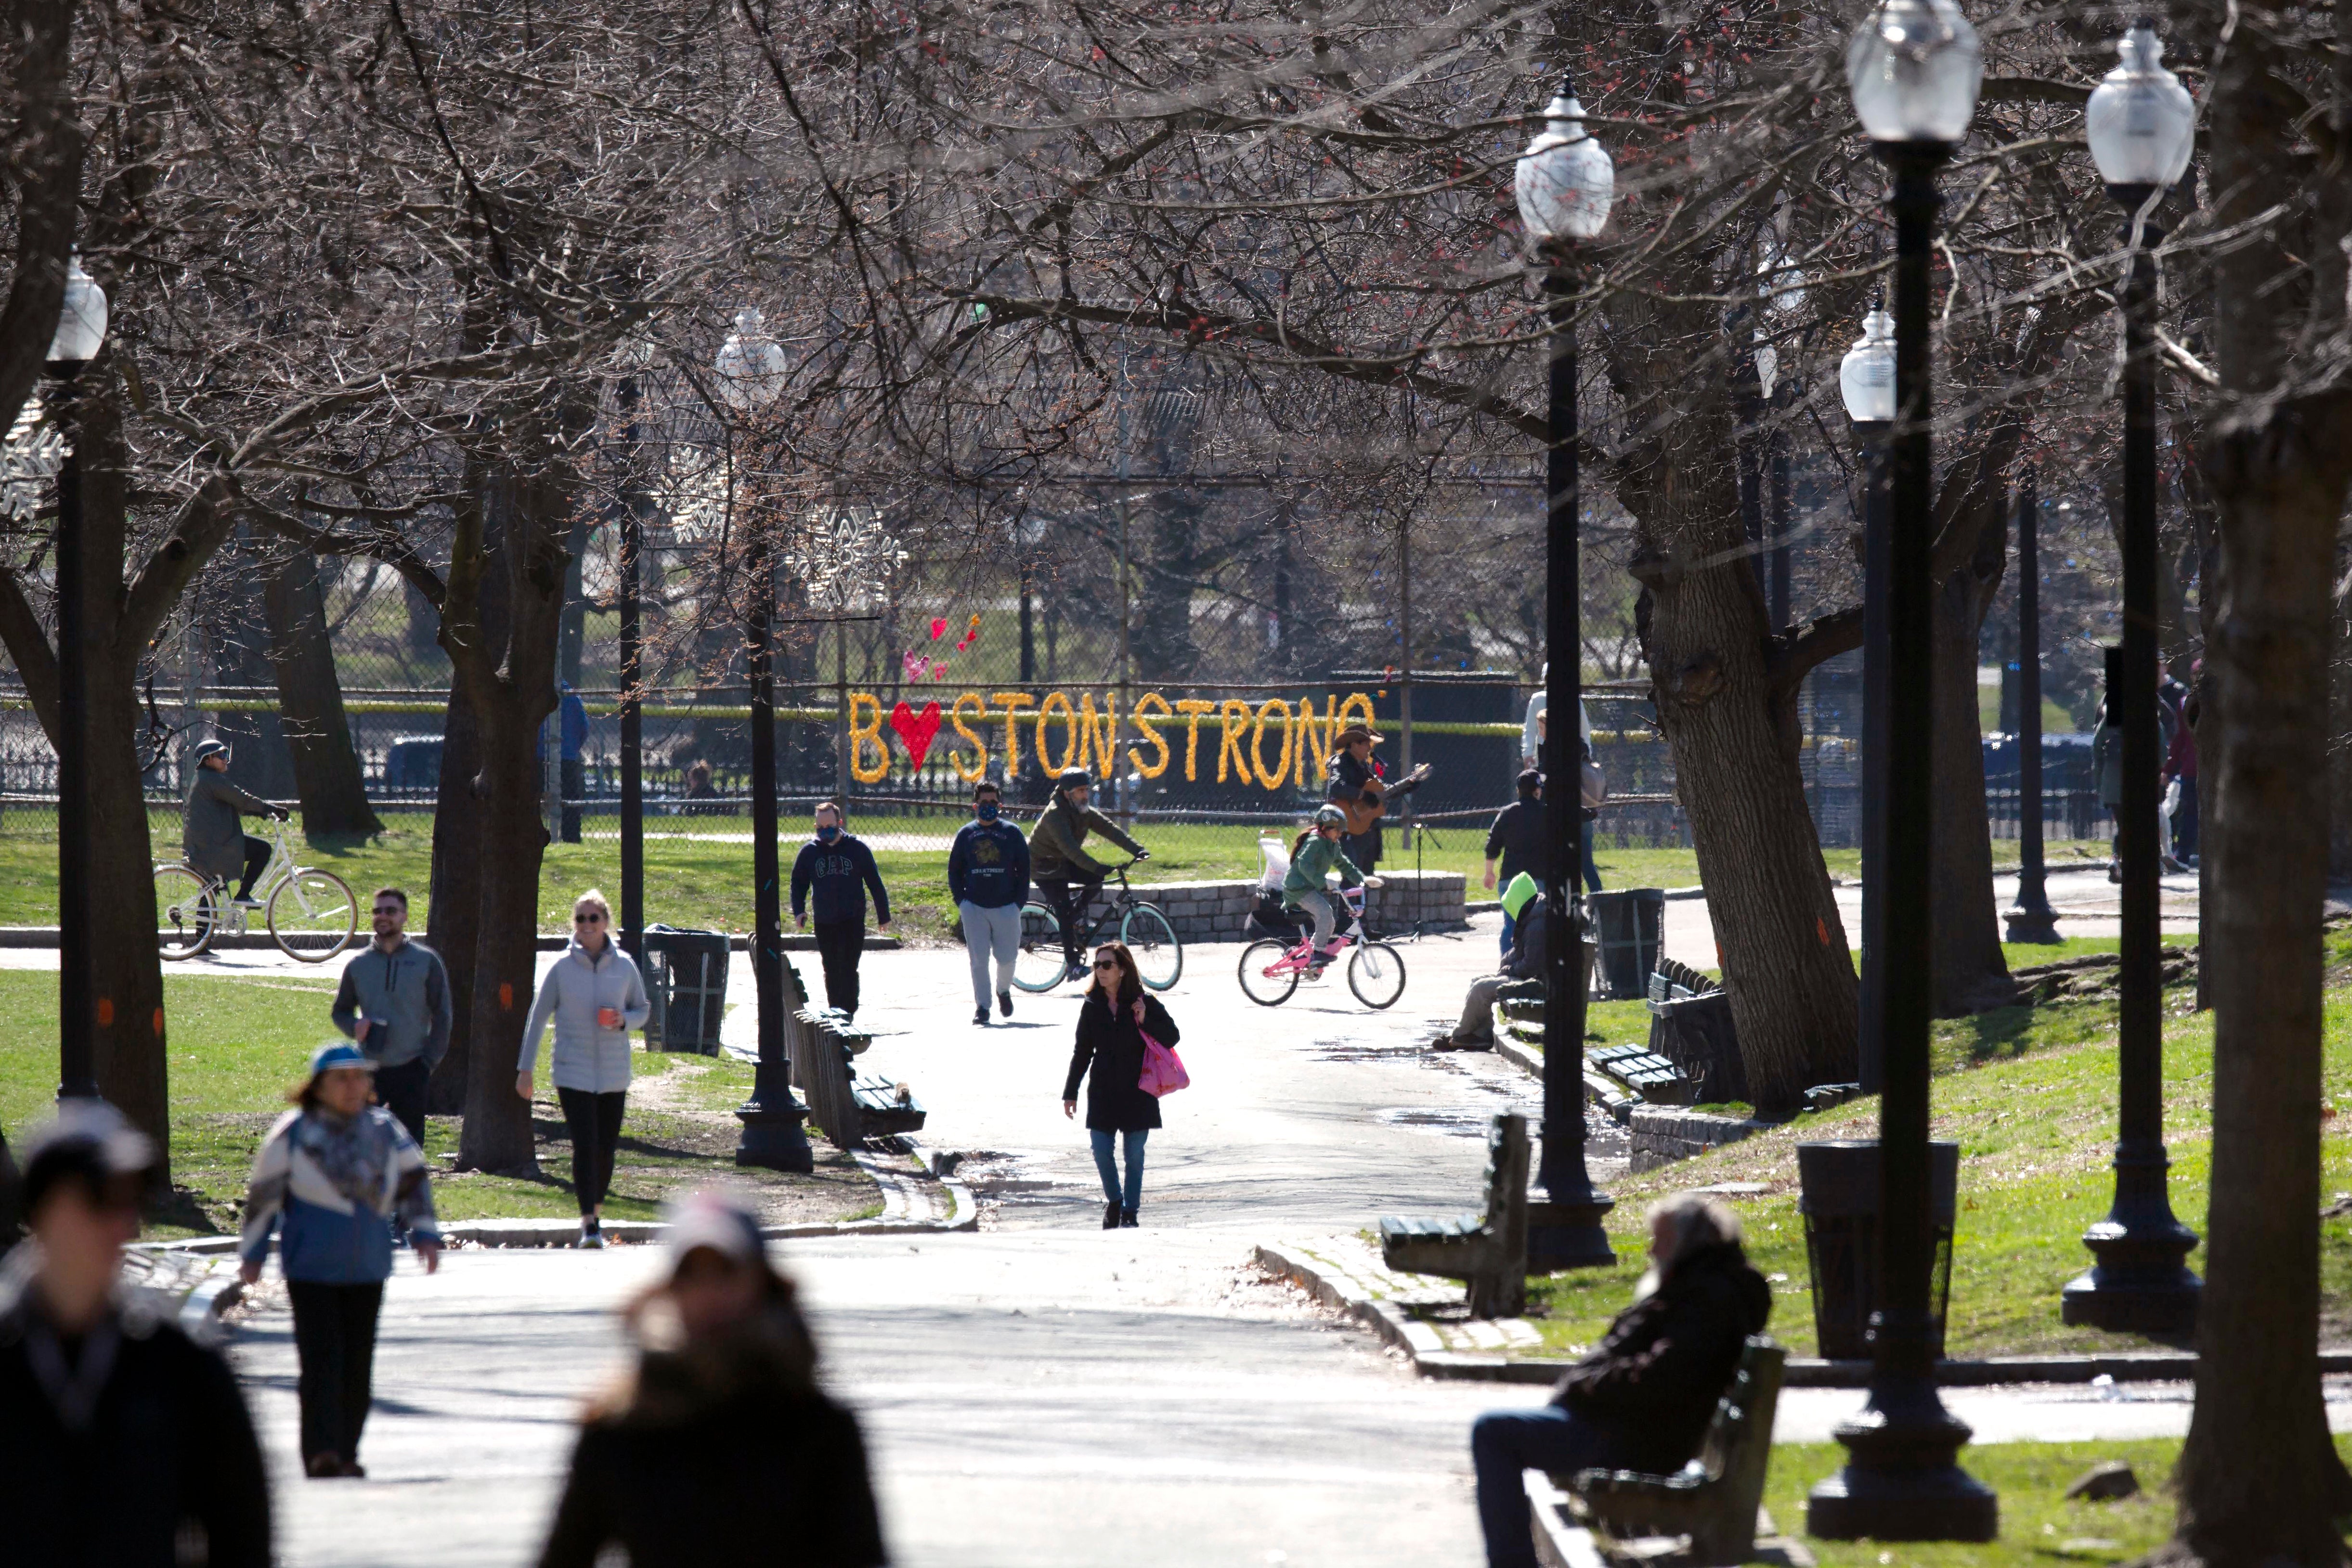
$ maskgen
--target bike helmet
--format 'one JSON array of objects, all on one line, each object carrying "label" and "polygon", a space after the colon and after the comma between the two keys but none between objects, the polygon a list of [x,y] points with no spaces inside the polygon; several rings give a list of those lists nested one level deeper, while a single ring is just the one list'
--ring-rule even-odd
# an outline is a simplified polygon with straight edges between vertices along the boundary
[{"label": "bike helmet", "polygon": [[1057,795],[1076,788],[1083,787],[1091,788],[1093,783],[1089,770],[1086,767],[1074,765],[1061,769],[1055,779],[1055,790]]},{"label": "bike helmet", "polygon": [[1313,826],[1318,830],[1329,826],[1346,827],[1348,819],[1345,812],[1338,806],[1326,804],[1318,810],[1313,820]]}]

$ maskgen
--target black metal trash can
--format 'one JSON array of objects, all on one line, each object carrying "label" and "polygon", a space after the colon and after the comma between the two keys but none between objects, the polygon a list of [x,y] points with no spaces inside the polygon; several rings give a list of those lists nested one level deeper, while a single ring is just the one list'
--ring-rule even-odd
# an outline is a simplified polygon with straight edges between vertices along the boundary
[{"label": "black metal trash can", "polygon": [[1588,895],[1600,949],[1602,999],[1615,1001],[1643,999],[1662,945],[1664,889],[1643,888],[1591,894]]},{"label": "black metal trash can", "polygon": [[650,1049],[714,1054],[718,1053],[730,956],[730,938],[724,933],[679,928],[656,924],[646,928],[642,940],[644,975],[651,1008],[645,1033]]},{"label": "black metal trash can", "polygon": [[[1832,1361],[1870,1359],[1869,1324],[1882,1294],[1880,1145],[1876,1139],[1806,1142],[1797,1145],[1803,1218],[1811,1271],[1819,1354]],[[1956,1142],[1936,1141],[1929,1145],[1930,1191],[1935,1248],[1929,1288],[1934,1354],[1943,1355],[1955,1228],[1958,1149]]]}]

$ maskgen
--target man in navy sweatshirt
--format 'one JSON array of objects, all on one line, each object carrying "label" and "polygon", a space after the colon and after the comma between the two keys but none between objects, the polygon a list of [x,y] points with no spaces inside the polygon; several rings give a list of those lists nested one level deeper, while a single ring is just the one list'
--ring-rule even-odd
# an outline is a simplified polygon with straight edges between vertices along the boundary
[{"label": "man in navy sweatshirt", "polygon": [[829,1006],[853,1018],[860,1001],[858,970],[865,930],[866,889],[873,891],[877,926],[887,929],[891,921],[887,898],[870,850],[859,840],[844,831],[842,808],[828,801],[814,810],[814,838],[800,849],[792,873],[791,897],[795,924],[805,930],[809,924],[805,910],[814,888],[814,932],[820,953]]},{"label": "man in navy sweatshirt", "polygon": [[974,787],[974,821],[962,826],[953,841],[948,863],[949,886],[958,910],[969,956],[976,1007],[974,1024],[989,1023],[989,963],[993,952],[996,967],[995,998],[1003,1016],[1013,1013],[1011,986],[1019,950],[1022,909],[1029,892],[1028,844],[1017,828],[999,819],[1000,793],[996,783],[983,778]]}]

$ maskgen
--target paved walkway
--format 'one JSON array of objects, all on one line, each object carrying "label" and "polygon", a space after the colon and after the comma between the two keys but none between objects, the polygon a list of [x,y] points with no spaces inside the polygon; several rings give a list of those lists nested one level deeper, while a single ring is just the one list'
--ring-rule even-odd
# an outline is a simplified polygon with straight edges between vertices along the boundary
[{"label": "paved walkway", "polygon": [[[1475,1199],[1486,1119],[1501,1108],[1534,1109],[1534,1084],[1496,1061],[1412,1050],[1491,958],[1493,926],[1408,945],[1409,989],[1391,1013],[1369,1014],[1337,983],[1304,990],[1279,1010],[1253,1007],[1233,983],[1237,946],[1194,947],[1171,1004],[1196,1086],[1171,1099],[1149,1157],[1142,1230],[1105,1233],[1084,1133],[1059,1114],[1075,997],[1019,998],[1013,1026],[975,1027],[961,952],[868,954],[865,1020],[883,1031],[866,1063],[912,1083],[933,1111],[926,1144],[969,1152],[964,1171],[987,1207],[980,1234],[799,1241],[779,1250],[803,1284],[834,1385],[866,1422],[894,1560],[906,1564],[1477,1563],[1465,1437],[1480,1408],[1539,1402],[1542,1389],[1420,1381],[1360,1331],[1336,1322],[1244,1268],[1253,1240],[1354,1232],[1385,1211],[1454,1212]],[[457,1254],[435,1280],[404,1273],[389,1292],[367,1484],[303,1482],[293,1474],[293,1363],[286,1315],[264,1303],[236,1347],[280,1477],[289,1564],[527,1563],[545,1525],[579,1401],[621,1364],[612,1308],[649,1278],[653,1249]],[[2187,1428],[2185,1389],[1959,1391],[1952,1403],[1986,1441],[2177,1434]],[[1783,1406],[1783,1440],[1820,1440],[1861,1402],[1851,1391],[1794,1391]],[[730,1018],[730,1037],[751,1025],[748,1004]]]}]

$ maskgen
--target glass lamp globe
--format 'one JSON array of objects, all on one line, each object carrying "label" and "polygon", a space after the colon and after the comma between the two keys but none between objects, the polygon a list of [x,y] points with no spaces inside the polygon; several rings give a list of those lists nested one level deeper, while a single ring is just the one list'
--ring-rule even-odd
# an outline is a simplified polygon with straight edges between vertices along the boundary
[{"label": "glass lamp globe", "polygon": [[1851,420],[1858,423],[1885,423],[1895,420],[1896,410],[1896,352],[1894,319],[1875,300],[1864,320],[1863,335],[1843,358],[1840,373],[1841,394]]},{"label": "glass lamp globe", "polygon": [[1560,91],[1546,108],[1547,126],[1518,160],[1515,176],[1516,201],[1524,228],[1531,240],[1591,239],[1605,225],[1613,199],[1613,164],[1608,153],[1584,131],[1584,110],[1570,81],[1563,78]]},{"label": "glass lamp globe", "polygon": [[1952,0],[1884,0],[1853,35],[1847,48],[1846,71],[1856,114],[1866,134],[1876,142],[1958,142],[1965,134],[1972,118],[1982,77],[1982,54],[1978,34]]},{"label": "glass lamp globe", "polygon": [[762,312],[748,306],[734,318],[735,331],[724,341],[715,360],[720,395],[739,413],[761,413],[772,406],[783,390],[787,362],[782,347],[764,331]]},{"label": "glass lamp globe", "polygon": [[2196,108],[2191,95],[2162,61],[2163,47],[2150,19],[2137,19],[2116,45],[2120,61],[2090,97],[2085,112],[2086,132],[2093,156],[2104,180],[2112,186],[2172,186],[2185,173],[2193,151]]},{"label": "glass lamp globe", "polygon": [[58,321],[46,359],[52,364],[83,364],[95,357],[103,342],[109,318],[109,304],[103,289],[85,272],[77,255],[70,257]]}]

